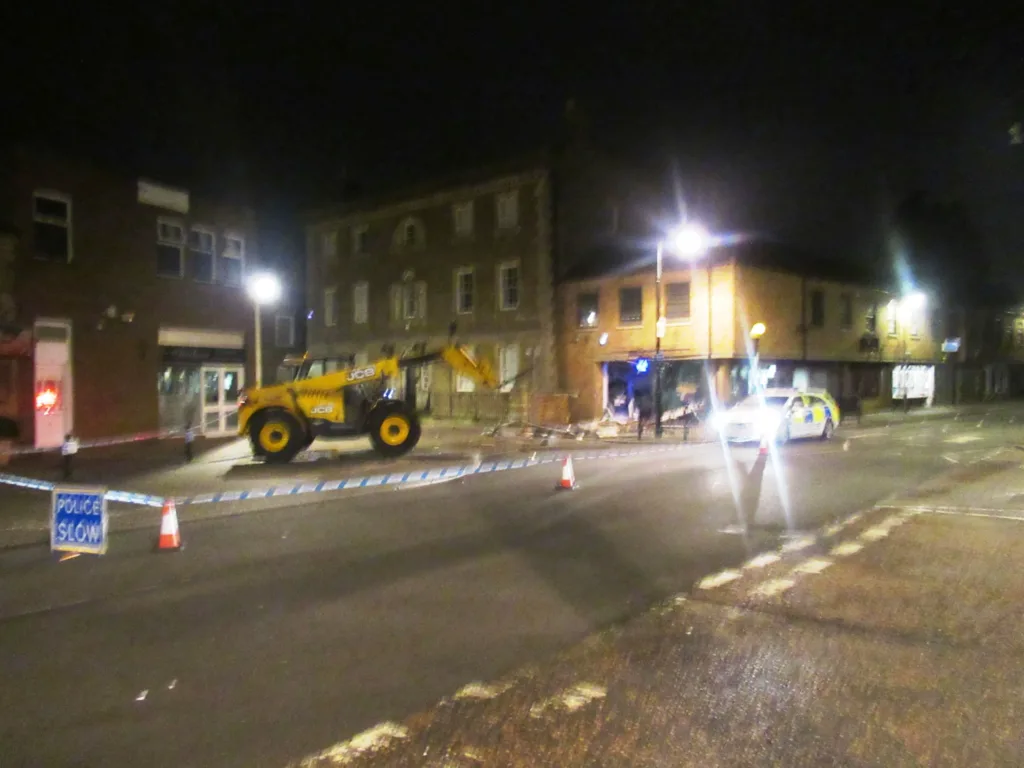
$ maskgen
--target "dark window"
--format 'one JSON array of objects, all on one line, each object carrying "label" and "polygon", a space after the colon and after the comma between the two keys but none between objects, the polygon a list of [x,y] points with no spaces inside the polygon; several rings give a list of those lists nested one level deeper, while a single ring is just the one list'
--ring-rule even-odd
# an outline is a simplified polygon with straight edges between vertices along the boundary
[{"label": "dark window", "polygon": [[642,287],[629,287],[627,288],[621,288],[619,292],[619,321],[620,325],[636,325],[642,323]]},{"label": "dark window", "polygon": [[241,236],[227,235],[224,239],[223,249],[217,260],[216,275],[218,281],[228,285],[240,285],[244,258],[244,240]]},{"label": "dark window", "polygon": [[840,323],[842,328],[847,329],[852,328],[853,318],[853,304],[852,297],[848,294],[842,294],[840,298]]},{"label": "dark window", "polygon": [[666,298],[665,317],[669,320],[690,319],[690,301],[691,295],[690,286],[690,282],[682,282],[680,283],[669,283],[666,287]]},{"label": "dark window", "polygon": [[158,220],[157,227],[157,274],[161,276],[178,278],[182,276],[183,256],[185,242],[183,225],[174,221]]},{"label": "dark window", "polygon": [[294,346],[294,321],[292,317],[288,316],[278,315],[275,319],[275,346],[279,348],[288,348]]},{"label": "dark window", "polygon": [[810,323],[811,327],[820,328],[824,326],[825,318],[825,307],[824,294],[822,290],[816,289],[811,292],[811,308],[810,306],[811,316]]},{"label": "dark window", "polygon": [[198,282],[213,282],[214,276],[214,236],[212,232],[202,229],[192,229],[189,234],[189,256],[188,263],[189,277]]},{"label": "dark window", "polygon": [[71,216],[69,199],[62,199],[58,196],[35,195],[33,205],[33,244],[35,258],[66,263],[70,261],[71,250],[70,235]]},{"label": "dark window", "polygon": [[865,315],[865,329],[868,334],[875,334],[877,331],[877,304],[870,304]]},{"label": "dark window", "polygon": [[580,293],[577,298],[578,326],[582,328],[592,328],[597,326],[599,317],[598,313],[599,303],[599,296],[597,292]]}]

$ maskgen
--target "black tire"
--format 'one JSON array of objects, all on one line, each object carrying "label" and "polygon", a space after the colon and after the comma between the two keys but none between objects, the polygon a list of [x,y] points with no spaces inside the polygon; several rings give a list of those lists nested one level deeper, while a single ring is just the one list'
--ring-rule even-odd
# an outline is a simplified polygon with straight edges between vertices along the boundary
[{"label": "black tire", "polygon": [[828,419],[825,424],[823,430],[821,437],[822,440],[830,440],[834,434],[834,425],[831,419]]},{"label": "black tire", "polygon": [[297,420],[290,413],[276,410],[254,417],[249,432],[254,455],[263,457],[267,463],[281,464],[290,462],[303,448],[307,438]]},{"label": "black tire", "polygon": [[392,458],[403,455],[415,447],[421,436],[421,426],[415,413],[399,400],[376,405],[367,416],[367,430],[374,448],[382,456]]}]

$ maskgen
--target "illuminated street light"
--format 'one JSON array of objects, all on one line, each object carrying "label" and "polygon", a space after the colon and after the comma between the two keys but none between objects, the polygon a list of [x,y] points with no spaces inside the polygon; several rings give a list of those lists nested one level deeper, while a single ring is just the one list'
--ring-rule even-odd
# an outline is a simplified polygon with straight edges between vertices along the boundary
[{"label": "illuminated street light", "polygon": [[271,272],[261,272],[250,276],[246,283],[246,291],[253,302],[254,308],[255,378],[257,388],[262,386],[262,342],[261,307],[265,304],[269,305],[277,302],[281,296],[282,290],[281,281]]},{"label": "illuminated street light", "polygon": [[[696,223],[689,223],[681,226],[670,232],[667,238],[658,241],[656,252],[656,324],[654,397],[655,413],[655,437],[662,437],[661,368],[662,357],[661,344],[668,323],[662,315],[662,288],[663,254],[666,247],[675,254],[686,258],[692,261],[705,254],[711,246],[712,239],[704,227]],[[710,327],[711,267],[708,261],[708,299],[709,303],[708,320],[708,355],[710,359],[711,332]]]},{"label": "illuminated street light", "polygon": [[750,327],[749,335],[753,342],[753,347],[754,351],[752,368],[755,391],[759,391],[762,387],[761,377],[759,367],[759,347],[760,341],[766,332],[766,325],[762,322],[757,322]]},{"label": "illuminated street light", "polygon": [[758,322],[753,325],[750,330],[750,336],[754,341],[759,341],[766,331],[766,325],[762,322]]}]

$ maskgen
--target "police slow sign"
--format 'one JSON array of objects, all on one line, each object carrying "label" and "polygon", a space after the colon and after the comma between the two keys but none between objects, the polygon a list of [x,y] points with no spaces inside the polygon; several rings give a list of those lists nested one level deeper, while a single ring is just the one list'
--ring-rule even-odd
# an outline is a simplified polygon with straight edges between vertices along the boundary
[{"label": "police slow sign", "polygon": [[93,554],[105,554],[107,547],[108,519],[105,495],[106,489],[95,487],[65,487],[54,488],[52,495],[51,534],[51,550]]}]

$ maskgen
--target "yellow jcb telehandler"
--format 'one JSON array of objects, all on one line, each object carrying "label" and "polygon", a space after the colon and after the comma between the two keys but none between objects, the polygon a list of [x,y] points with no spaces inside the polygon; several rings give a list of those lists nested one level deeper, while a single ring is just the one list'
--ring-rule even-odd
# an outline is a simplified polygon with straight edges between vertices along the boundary
[{"label": "yellow jcb telehandler", "polygon": [[499,385],[492,368],[485,360],[476,360],[461,346],[450,344],[435,352],[413,357],[387,356],[365,365],[341,367],[331,359],[303,357],[294,367],[294,378],[284,383],[246,390],[239,400],[238,434],[249,437],[254,455],[273,463],[287,463],[317,438],[348,438],[368,434],[376,451],[386,457],[399,456],[414,448],[420,439],[421,429],[416,413],[405,402],[392,398],[384,383],[411,368],[442,361],[461,374],[490,389],[496,389]]}]

